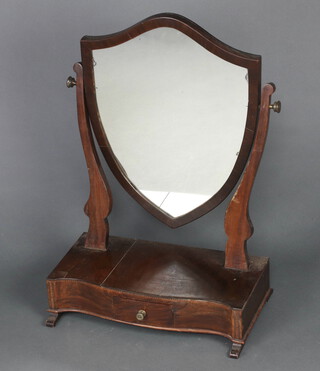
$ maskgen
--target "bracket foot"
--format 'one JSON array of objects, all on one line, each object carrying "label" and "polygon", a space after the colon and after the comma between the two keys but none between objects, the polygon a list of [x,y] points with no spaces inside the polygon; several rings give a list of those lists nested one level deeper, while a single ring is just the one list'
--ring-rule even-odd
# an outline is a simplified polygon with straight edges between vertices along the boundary
[{"label": "bracket foot", "polygon": [[46,321],[45,325],[48,327],[52,328],[55,327],[56,324],[60,316],[60,314],[58,313],[50,313],[50,314],[47,320]]},{"label": "bracket foot", "polygon": [[231,358],[238,359],[243,348],[244,344],[236,343],[232,343],[231,348],[229,353],[229,357]]}]

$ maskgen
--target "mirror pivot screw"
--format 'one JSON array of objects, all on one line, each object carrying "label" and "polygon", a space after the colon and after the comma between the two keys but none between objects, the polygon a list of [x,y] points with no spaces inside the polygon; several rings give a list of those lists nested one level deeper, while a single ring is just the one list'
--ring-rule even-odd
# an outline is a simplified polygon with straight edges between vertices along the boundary
[{"label": "mirror pivot screw", "polygon": [[66,85],[68,88],[73,88],[76,84],[76,79],[71,76],[70,76],[67,78]]},{"label": "mirror pivot screw", "polygon": [[269,109],[271,109],[275,112],[280,113],[281,111],[281,102],[279,101],[274,102],[273,104],[269,105]]}]

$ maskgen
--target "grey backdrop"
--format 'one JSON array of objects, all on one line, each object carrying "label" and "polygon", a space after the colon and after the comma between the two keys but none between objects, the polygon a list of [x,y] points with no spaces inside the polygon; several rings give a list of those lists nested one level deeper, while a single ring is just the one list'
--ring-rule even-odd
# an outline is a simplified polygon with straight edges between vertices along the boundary
[{"label": "grey backdrop", "polygon": [[[319,370],[320,289],[319,280],[320,173],[319,169],[320,107],[319,101],[320,73],[320,4],[319,0],[246,0],[150,1],[92,0],[1,0],[0,7],[0,180],[0,244],[1,248],[0,355],[0,370],[9,370],[134,370]],[[82,209],[88,195],[88,180],[76,122],[75,91],[64,88],[66,77],[71,74],[73,63],[80,60],[79,39],[86,34],[104,34],[118,31],[150,15],[164,11],[177,12],[190,18],[226,43],[239,49],[263,55],[263,82],[274,81],[278,88],[274,98],[282,100],[283,110],[280,115],[272,114],[268,141],[251,200],[251,215],[256,231],[248,244],[250,253],[271,256],[271,279],[274,293],[255,326],[238,361],[226,358],[229,341],[217,336],[170,333],[137,328],[79,314],[65,314],[54,330],[44,327],[47,304],[45,281],[46,276],[88,225]],[[171,230],[152,217],[130,198],[107,172],[114,196],[114,208],[110,218],[111,234],[174,242],[211,248],[224,248],[223,218],[226,202],[200,220],[176,230]]]}]

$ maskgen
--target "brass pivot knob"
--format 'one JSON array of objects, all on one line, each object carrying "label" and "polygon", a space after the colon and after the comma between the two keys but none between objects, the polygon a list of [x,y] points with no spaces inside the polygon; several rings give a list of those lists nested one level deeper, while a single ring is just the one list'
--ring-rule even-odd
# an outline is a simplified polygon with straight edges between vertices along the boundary
[{"label": "brass pivot knob", "polygon": [[281,109],[281,102],[279,101],[274,102],[273,104],[269,105],[269,109],[271,109],[275,112],[280,113]]},{"label": "brass pivot knob", "polygon": [[66,86],[69,88],[71,88],[75,86],[76,85],[76,81],[75,78],[74,78],[71,76],[69,76],[66,82]]},{"label": "brass pivot knob", "polygon": [[136,315],[136,319],[139,321],[141,321],[145,318],[146,314],[146,311],[142,310],[139,310]]}]

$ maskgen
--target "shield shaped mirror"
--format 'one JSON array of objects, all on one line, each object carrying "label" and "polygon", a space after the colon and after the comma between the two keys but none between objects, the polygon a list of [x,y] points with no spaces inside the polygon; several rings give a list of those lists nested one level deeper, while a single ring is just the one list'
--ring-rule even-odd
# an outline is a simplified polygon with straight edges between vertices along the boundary
[{"label": "shield shaped mirror", "polygon": [[214,207],[226,197],[238,180],[250,150],[256,122],[256,102],[250,106],[250,96],[259,97],[260,80],[252,77],[254,72],[259,75],[260,61],[259,57],[241,53],[229,47],[217,48],[218,39],[209,40],[207,35],[197,39],[178,27],[155,27],[143,32],[138,30],[136,35],[126,33],[128,39],[119,38],[119,34],[104,37],[104,43],[87,38],[82,39],[84,67],[92,78],[85,81],[90,113],[99,143],[111,167],[120,181],[138,201],[150,211],[172,227],[192,220]]},{"label": "shield shaped mirror", "polygon": [[[247,243],[253,232],[248,208],[251,191],[264,148],[268,129],[270,109],[279,112],[280,102],[270,103],[275,87],[271,82],[263,87],[260,101],[261,58],[235,49],[221,42],[188,19],[175,14],[165,13],[150,17],[121,32],[105,36],[86,36],[81,41],[82,62],[74,65],[76,79],[69,77],[67,87],[76,86],[78,123],[90,180],[90,194],[85,206],[85,212],[89,218],[89,227],[49,276],[47,281],[50,313],[46,326],[53,327],[62,312],[77,311],[137,326],[169,330],[218,334],[233,341],[229,357],[237,358],[262,308],[272,293],[269,283],[269,259],[264,257],[248,256]],[[101,165],[92,134],[91,129],[111,170],[126,191],[147,210],[170,227],[177,227],[192,221],[209,212],[226,198],[241,177],[238,187],[226,211],[224,225],[227,238],[225,251],[183,246],[109,235],[108,217],[112,207],[111,191]]]}]

